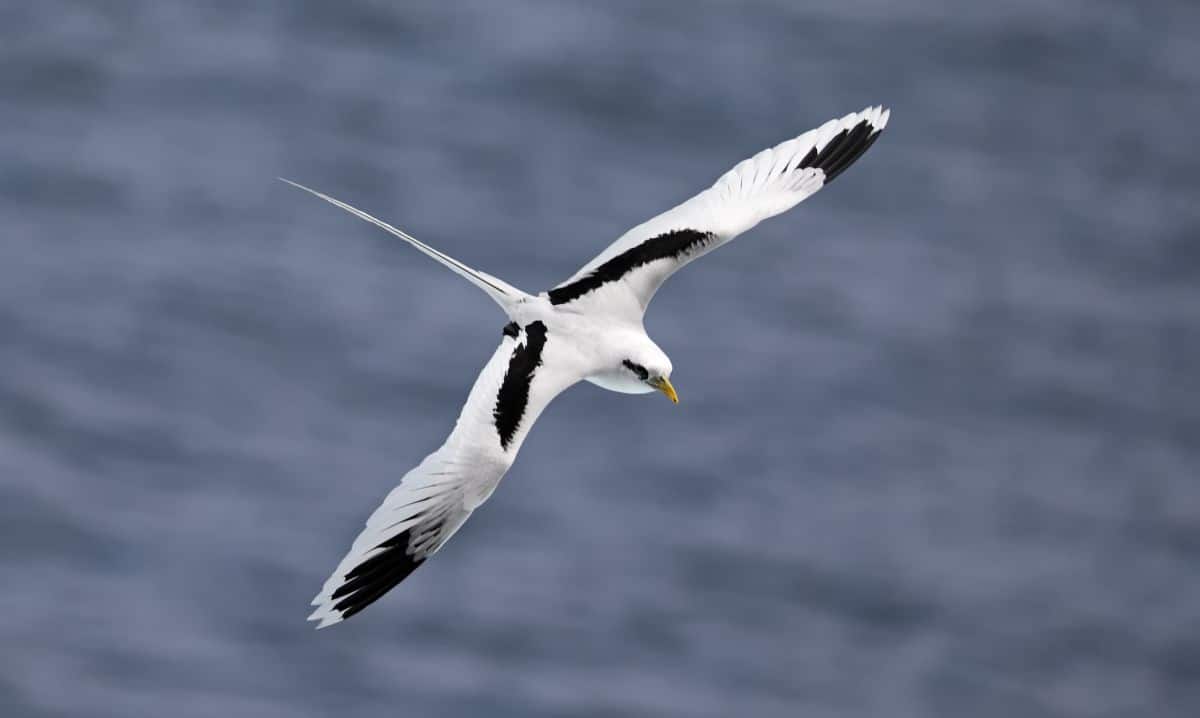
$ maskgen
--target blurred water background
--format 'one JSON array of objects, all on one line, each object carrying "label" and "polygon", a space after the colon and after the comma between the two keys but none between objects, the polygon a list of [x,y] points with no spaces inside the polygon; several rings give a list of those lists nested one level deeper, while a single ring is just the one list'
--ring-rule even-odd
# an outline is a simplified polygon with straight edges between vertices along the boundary
[{"label": "blurred water background", "polygon": [[[0,5],[0,711],[5,718],[53,716],[996,716],[1200,716],[1200,150],[1200,6],[1193,2],[784,2],[187,2],[45,0]],[[830,189],[676,276],[656,299],[646,324],[673,359],[683,404],[575,387],[548,409],[501,488],[434,560],[359,618],[318,634],[304,620],[310,600],[380,497],[447,433],[474,376],[499,339],[503,319],[484,295],[402,244],[273,178],[291,176],[376,213],[458,258],[535,292],[553,286],[626,229],[700,190],[741,158],[830,118],[877,102],[894,108],[889,133]]]}]

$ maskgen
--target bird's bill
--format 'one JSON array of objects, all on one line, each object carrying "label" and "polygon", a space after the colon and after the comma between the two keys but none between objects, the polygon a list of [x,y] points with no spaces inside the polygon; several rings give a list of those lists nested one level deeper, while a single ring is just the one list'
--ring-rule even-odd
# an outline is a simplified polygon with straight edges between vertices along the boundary
[{"label": "bird's bill", "polygon": [[674,403],[679,403],[679,398],[674,388],[668,379],[664,377],[657,377],[648,381],[647,383],[668,397]]}]

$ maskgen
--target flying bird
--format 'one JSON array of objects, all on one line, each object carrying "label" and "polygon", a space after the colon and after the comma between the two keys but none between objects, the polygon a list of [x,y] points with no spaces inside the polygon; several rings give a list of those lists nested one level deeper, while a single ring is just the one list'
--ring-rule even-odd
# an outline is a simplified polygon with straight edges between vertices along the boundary
[{"label": "flying bird", "polygon": [[614,392],[633,394],[660,392],[677,404],[678,396],[670,380],[673,362],[645,332],[642,316],[659,286],[680,267],[728,242],[765,219],[785,212],[832,181],[874,143],[888,122],[890,111],[877,106],[843,116],[738,163],[703,192],[625,233],[566,281],[536,295],[528,294],[487,273],[473,269],[371,215],[330,196],[288,180],[283,180],[399,237],[484,291],[507,315],[500,344],[479,375],[446,442],[405,475],[376,510],[312,603],[316,608],[308,618],[322,628],[355,615],[397,585],[438,550],[490,495],[509,468],[536,419],[555,396],[583,379]]}]

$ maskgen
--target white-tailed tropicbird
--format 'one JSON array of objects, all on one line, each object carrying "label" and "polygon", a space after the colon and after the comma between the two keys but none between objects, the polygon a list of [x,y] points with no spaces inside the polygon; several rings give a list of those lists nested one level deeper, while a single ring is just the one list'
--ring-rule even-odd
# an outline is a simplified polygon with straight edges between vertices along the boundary
[{"label": "white-tailed tropicbird", "polygon": [[658,287],[680,267],[726,243],[765,219],[790,209],[834,179],[869,148],[887,124],[889,110],[871,107],[829,122],[745,160],[720,177],[713,186],[680,205],[628,231],[565,282],[545,292],[532,296],[490,275],[471,268],[378,219],[332,197],[287,180],[282,180],[313,194],[406,241],[486,292],[509,317],[500,345],[480,373],[446,442],[406,474],[374,513],[312,603],[316,608],[308,618],[324,627],[354,615],[389,591],[438,550],[490,495],[513,462],[533,423],[554,396],[583,379],[610,390],[630,394],[658,391],[679,402],[670,380],[672,361],[645,333],[642,315]]}]

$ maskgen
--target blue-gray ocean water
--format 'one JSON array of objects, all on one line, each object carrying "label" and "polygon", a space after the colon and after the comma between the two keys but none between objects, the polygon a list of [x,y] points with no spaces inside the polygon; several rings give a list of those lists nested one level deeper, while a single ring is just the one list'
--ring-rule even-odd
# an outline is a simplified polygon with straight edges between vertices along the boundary
[{"label": "blue-gray ocean water", "polygon": [[[1200,716],[1200,295],[1200,6],[1193,2],[680,2],[76,2],[45,0],[0,6],[0,716],[255,716],[890,716]],[[894,108],[889,132],[829,189],[675,276],[653,302],[646,326],[673,359],[682,405],[579,385],[550,406],[496,494],[437,556],[378,604],[341,626],[314,633],[306,606],[383,494],[445,436],[505,320],[484,295],[398,241],[274,179],[290,176],[379,214],[452,255],[534,292],[558,283],[625,229],[692,195],[742,158],[833,117],[878,102]]]}]

